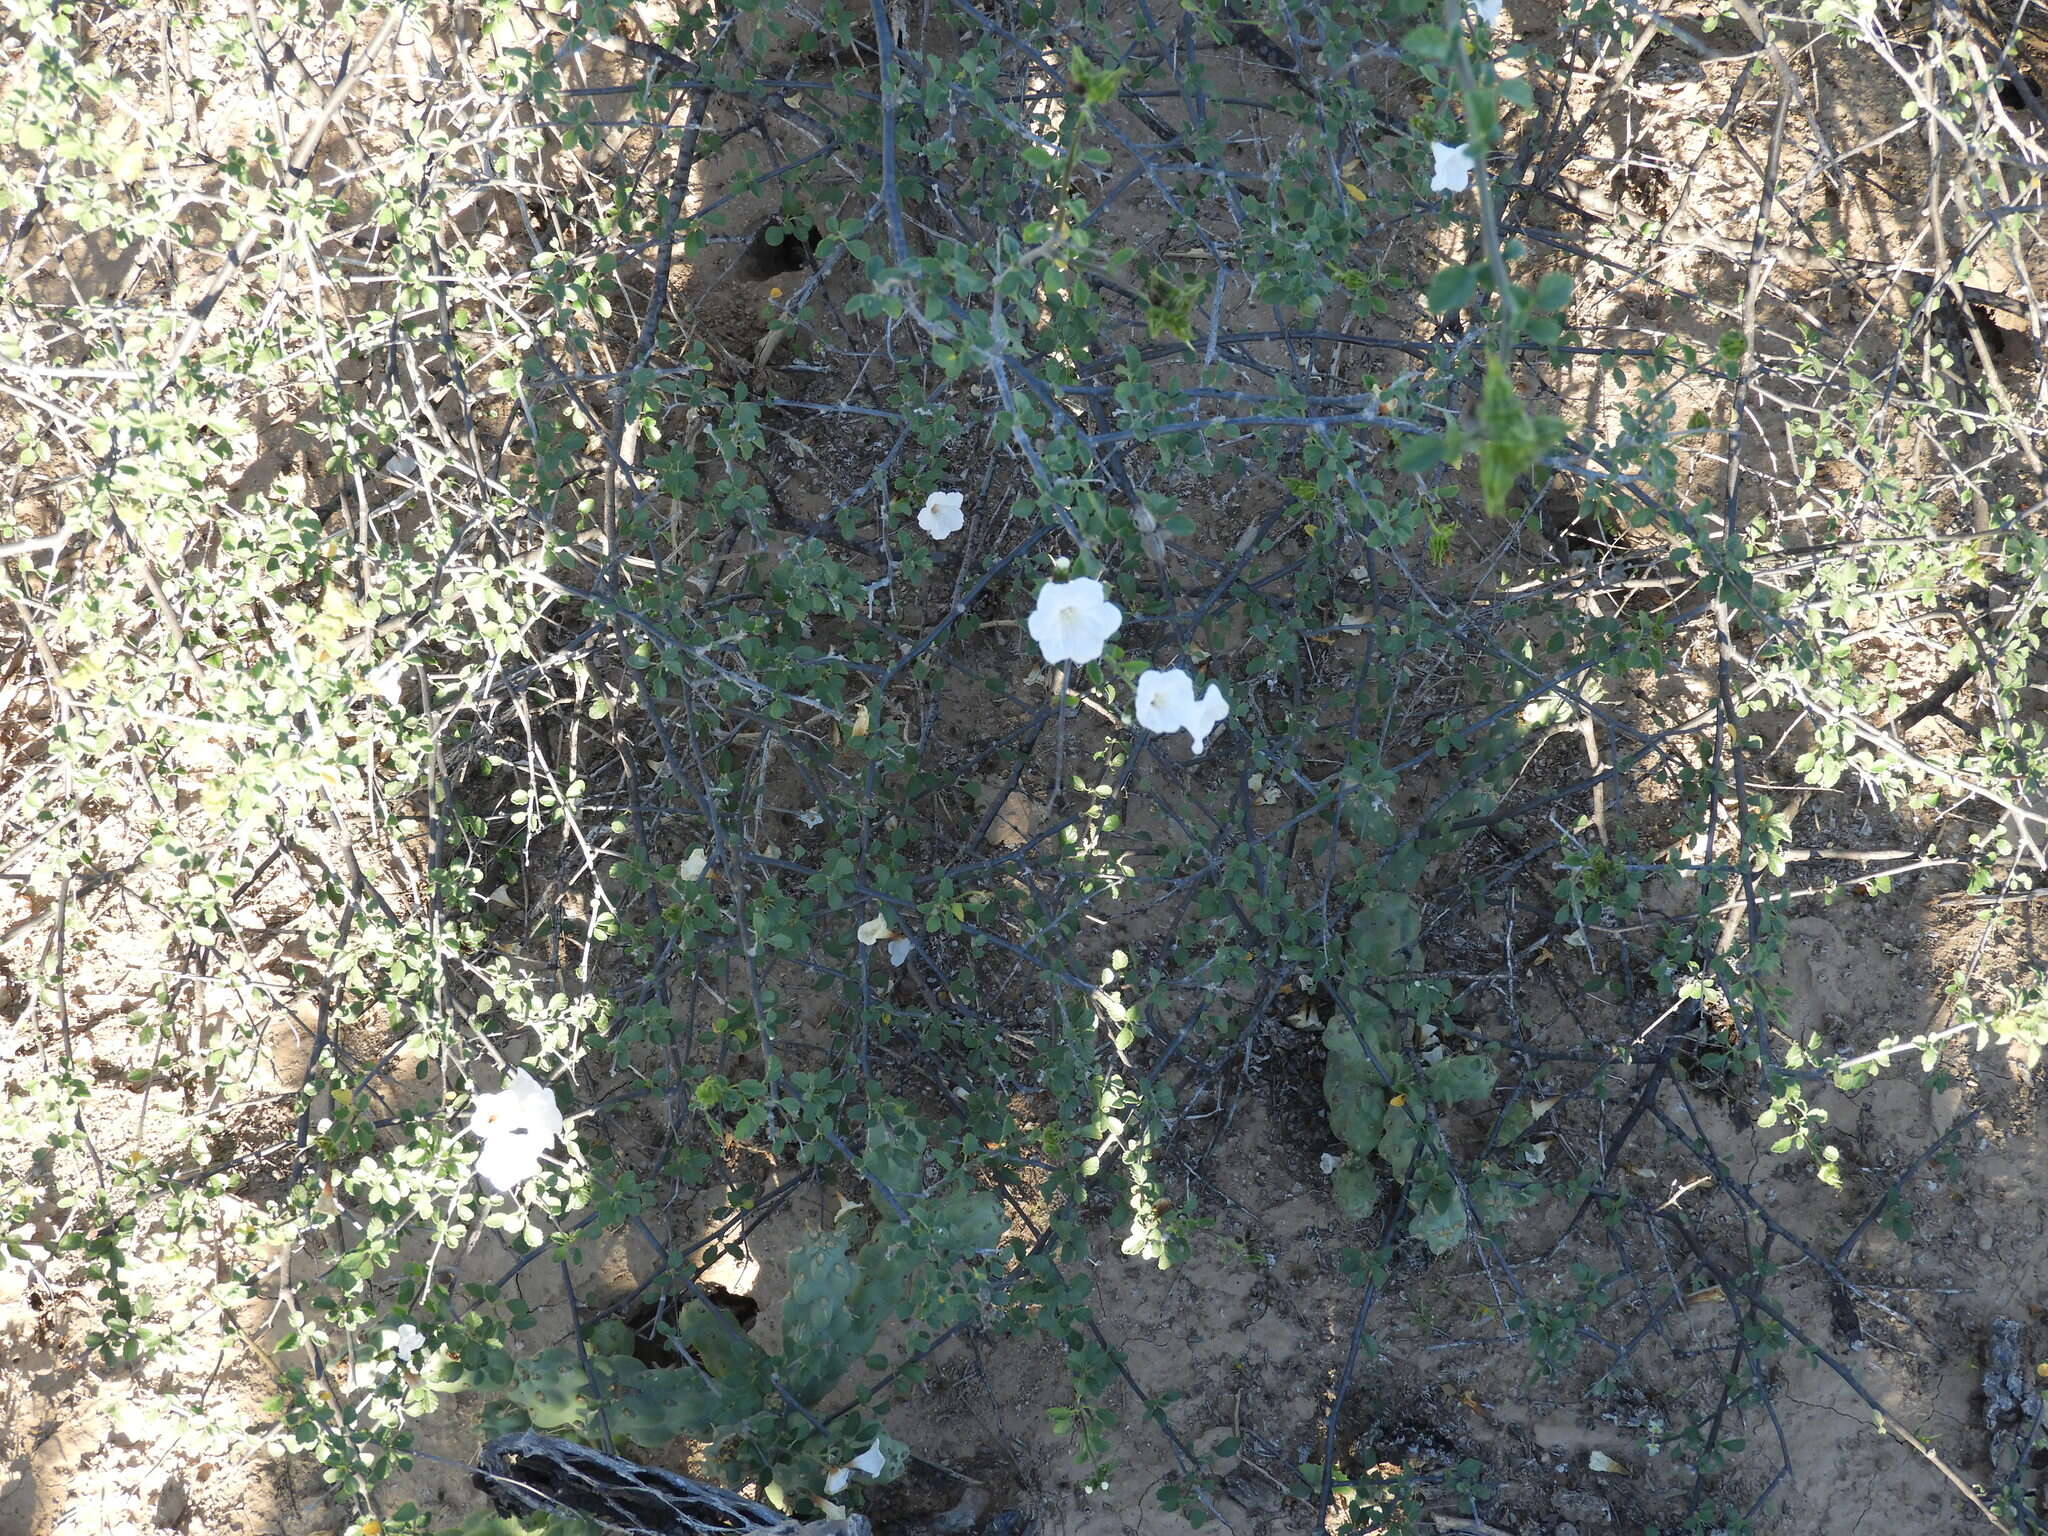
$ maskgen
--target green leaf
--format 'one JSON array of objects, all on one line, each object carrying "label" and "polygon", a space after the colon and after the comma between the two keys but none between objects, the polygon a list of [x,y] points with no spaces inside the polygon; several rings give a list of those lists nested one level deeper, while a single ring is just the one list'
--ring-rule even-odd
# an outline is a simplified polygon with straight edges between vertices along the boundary
[{"label": "green leaf", "polygon": [[1446,440],[1442,435],[1413,436],[1405,439],[1396,457],[1396,469],[1402,473],[1423,473],[1440,465],[1446,457]]},{"label": "green leaf", "polygon": [[567,1347],[545,1350],[531,1361],[510,1396],[535,1429],[551,1431],[580,1425],[590,1409],[581,1392],[586,1380],[575,1352]]},{"label": "green leaf", "polygon": [[1496,352],[1489,360],[1483,385],[1477,423],[1482,439],[1479,452],[1482,500],[1489,515],[1497,517],[1505,513],[1508,496],[1516,480],[1534,466],[1562,434],[1562,425],[1553,418],[1531,416],[1515,390],[1501,355]]},{"label": "green leaf", "polygon": [[1545,274],[1538,280],[1534,292],[1534,305],[1538,310],[1559,311],[1569,302],[1574,284],[1568,273],[1554,271]]},{"label": "green leaf", "polygon": [[[860,1169],[870,1180],[893,1195],[898,1203],[906,1203],[920,1195],[923,1185],[922,1166],[925,1144],[922,1134],[914,1127],[894,1118],[878,1119],[869,1129]],[[876,1202],[892,1215],[893,1210],[877,1189]]]},{"label": "green leaf", "polygon": [[1404,1103],[1389,1107],[1386,1117],[1386,1128],[1376,1148],[1377,1154],[1398,1180],[1412,1178],[1417,1168],[1424,1127],[1424,1123],[1412,1105]]},{"label": "green leaf", "polygon": [[1407,968],[1406,954],[1420,939],[1420,914],[1413,902],[1401,896],[1389,894],[1361,908],[1353,917],[1348,933],[1350,954],[1355,963],[1374,976],[1387,976]]},{"label": "green leaf", "polygon": [[951,1259],[990,1253],[999,1248],[1006,1225],[995,1195],[987,1191],[964,1188],[957,1188],[929,1203],[925,1210],[934,1234],[941,1239],[940,1253]]},{"label": "green leaf", "polygon": [[1433,1254],[1441,1255],[1459,1244],[1467,1230],[1466,1212],[1455,1188],[1446,1180],[1415,1204],[1415,1213],[1410,1225],[1411,1233],[1423,1241]]},{"label": "green leaf", "polygon": [[1323,1085],[1325,1101],[1334,1135],[1360,1155],[1372,1150],[1382,1138],[1388,1100],[1380,1068],[1393,1069],[1374,1040],[1374,1052],[1382,1056],[1378,1066],[1368,1054],[1359,1028],[1341,1015],[1326,1026],[1323,1037],[1327,1055]]},{"label": "green leaf", "polygon": [[1442,315],[1464,307],[1474,298],[1483,268],[1480,263],[1443,268],[1432,278],[1426,293],[1426,302],[1432,313]]},{"label": "green leaf", "polygon": [[[622,1373],[626,1380],[622,1392],[608,1411],[614,1432],[644,1446],[660,1446],[684,1434],[705,1438],[717,1433],[731,1411],[716,1383],[707,1380],[701,1372],[690,1368],[656,1369],[640,1368]],[[638,1367],[639,1362],[627,1360],[621,1364]]]},{"label": "green leaf", "polygon": [[1446,1058],[1429,1066],[1424,1074],[1429,1096],[1435,1103],[1448,1104],[1482,1101],[1490,1096],[1496,1080],[1495,1068],[1484,1056],[1466,1055]]},{"label": "green leaf", "polygon": [[703,1364],[705,1371],[715,1378],[741,1380],[759,1377],[765,1380],[765,1357],[759,1347],[729,1326],[730,1318],[716,1315],[711,1305],[693,1299],[678,1309],[672,1325],[684,1347]]},{"label": "green leaf", "polygon": [[1411,29],[1402,40],[1401,50],[1416,58],[1432,62],[1440,61],[1448,56],[1450,44],[1448,35],[1441,26],[1426,24]]},{"label": "green leaf", "polygon": [[1332,1176],[1332,1193],[1339,1210],[1349,1219],[1362,1220],[1370,1216],[1379,1204],[1382,1194],[1381,1182],[1370,1168],[1365,1153],[1355,1151],[1344,1156]]},{"label": "green leaf", "polygon": [[817,1402],[835,1385],[851,1361],[865,1353],[873,1339],[873,1326],[849,1304],[861,1276],[846,1248],[845,1234],[835,1234],[826,1240],[796,1249],[789,1259],[791,1286],[782,1311],[783,1343],[780,1359],[782,1376],[793,1395],[806,1404]]},{"label": "green leaf", "polygon": [[1373,1088],[1359,1080],[1355,1074],[1342,1074],[1343,1081],[1334,1085],[1331,1075],[1325,1074],[1325,1097],[1333,1133],[1348,1146],[1362,1153],[1372,1150],[1381,1140],[1387,1107],[1387,1098],[1383,1090]]}]

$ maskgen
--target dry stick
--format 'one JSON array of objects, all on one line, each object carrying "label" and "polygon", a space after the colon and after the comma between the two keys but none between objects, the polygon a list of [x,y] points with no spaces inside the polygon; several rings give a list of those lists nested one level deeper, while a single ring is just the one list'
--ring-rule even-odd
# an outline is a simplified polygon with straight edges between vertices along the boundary
[{"label": "dry stick", "polygon": [[43,536],[0,544],[0,559],[8,559],[23,556],[51,552],[59,549],[70,540],[75,531],[67,522],[54,532]]},{"label": "dry stick", "polygon": [[[187,323],[165,361],[160,374],[160,388],[169,383],[196,342],[208,317],[253,253],[267,230],[267,220],[252,216],[249,229],[230,254],[220,273],[188,318]],[[314,120],[302,134],[286,164],[287,177],[294,180],[304,177],[323,137],[363,72],[344,59],[342,74]],[[183,660],[194,662],[185,627],[170,599],[153,560],[117,514],[110,514],[111,522],[137,560],[144,581],[170,629],[174,645]],[[406,7],[395,6],[365,52],[366,59],[380,53],[406,17]],[[118,434],[102,460],[103,467],[110,467],[123,455],[123,442]]]},{"label": "dry stick", "polygon": [[[631,354],[613,392],[613,411],[607,434],[603,528],[606,557],[616,558],[619,471],[633,472],[637,458],[637,443],[627,443],[628,384],[633,374],[645,364],[653,349],[671,281],[676,231],[698,156],[703,120],[712,92],[695,81],[688,88],[690,101],[676,158],[664,196],[664,211],[653,281],[645,314]],[[716,51],[732,21],[728,21],[705,47],[706,56]]]},{"label": "dry stick", "polygon": [[[1479,230],[1482,246],[1496,289],[1496,302],[1500,308],[1495,351],[1505,366],[1513,350],[1506,345],[1518,315],[1500,233],[1491,180],[1484,165],[1484,145],[1472,177],[1479,207]],[[1462,5],[1456,0],[1446,0],[1445,19],[1460,82],[1469,102],[1477,97],[1479,87],[1467,51]]]},{"label": "dry stick", "polygon": [[[1781,1313],[1764,1300],[1759,1291],[1724,1272],[1668,1203],[1652,1213],[1668,1220],[1727,1295],[1741,1295],[1756,1309],[1772,1318],[1842,1379],[1847,1386],[1877,1414],[1879,1427],[1896,1435],[1943,1472],[2000,1531],[2007,1531],[1973,1491],[1936,1453],[1908,1431],[1888,1421],[1884,1407],[1845,1366],[1814,1344]],[[1805,1258],[1817,1264],[1835,1284],[1853,1291],[1841,1269],[1839,1260],[1818,1251],[1778,1222],[1745,1184],[1731,1178],[1710,1146],[1700,1154],[1711,1178],[1731,1197],[1748,1219],[1758,1220],[1772,1237],[1783,1240]],[[1915,1166],[1932,1156],[1946,1139],[1977,1117],[1974,1110],[1917,1160]],[[1872,1218],[1868,1218],[1836,1252],[1845,1257]],[[1658,1117],[1674,1135],[1684,1140],[1683,1130],[1659,1110]],[[1891,1189],[1896,1190],[1911,1173],[1909,1169]],[[1702,1135],[1696,1115],[1693,1120],[1694,1132]],[[1872,1216],[1884,1205],[1881,1199]]]},{"label": "dry stick", "polygon": [[1852,1372],[1814,1342],[1781,1311],[1723,1267],[1675,1214],[1657,1211],[1679,1235],[1699,1263],[1726,1292],[1741,1295],[1751,1306],[1773,1320],[1830,1370],[1876,1415],[1877,1426],[1914,1450],[1945,1477],[2001,1536],[2014,1536],[2011,1527],[2004,1523],[1969,1483],[1932,1448],[1898,1422]]},{"label": "dry stick", "polygon": [[[1764,281],[1763,253],[1771,211],[1777,199],[1784,137],[1796,87],[1762,21],[1745,0],[1732,0],[1744,20],[1772,51],[1773,63],[1781,72],[1781,88],[1768,145],[1760,198],[1752,229],[1741,316],[1743,347],[1731,393],[1723,499],[1722,570],[1731,569],[1740,555],[1742,542],[1741,493],[1744,403],[1753,379],[1758,300]],[[1734,785],[1737,822],[1733,834],[1739,847],[1743,834],[1739,819],[1750,803],[1746,753],[1742,742],[1733,681],[1736,654],[1732,637],[1733,611],[1722,590],[1717,590],[1712,603],[1716,660],[1716,740],[1727,744]],[[1748,859],[1739,859],[1740,878],[1752,947],[1758,943],[1759,904],[1754,872]],[[1734,932],[1735,913],[1722,931],[1720,947],[1725,950]],[[1709,840],[1719,813],[1717,798],[1708,830]]]},{"label": "dry stick", "polygon": [[2048,847],[2044,847],[2043,834],[2048,831],[2048,813],[1962,771],[1947,768],[1914,751],[1893,731],[1870,726],[1855,716],[1831,711],[1830,706],[1796,681],[1787,686],[1804,710],[1852,733],[1864,749],[1880,752],[1892,761],[1910,767],[1927,778],[1979,797],[2009,814],[2036,859],[2048,863]]},{"label": "dry stick", "polygon": [[909,263],[910,255],[899,188],[896,111],[901,67],[896,58],[896,39],[884,0],[871,0],[871,12],[880,62],[881,84],[880,101],[881,123],[880,149],[882,178],[881,199],[892,256],[900,266]]},{"label": "dry stick", "polygon": [[[264,235],[265,221],[252,217],[250,229],[237,244],[209,290],[191,312],[190,319],[168,357],[162,375],[168,380],[197,339],[201,327]],[[316,117],[300,137],[285,167],[289,177],[295,179],[305,176],[322,139],[364,71],[344,58],[342,73]],[[406,6],[394,6],[364,52],[365,62],[378,56],[408,15]]]},{"label": "dry stick", "polygon": [[[605,1452],[617,1455],[606,1399],[607,1394],[600,1388],[591,1365],[582,1327],[572,1329],[579,1364],[596,1409]],[[571,1315],[574,1319],[580,1311],[576,1288],[568,1262],[565,1258],[557,1261]]]},{"label": "dry stick", "polygon": [[[1945,199],[1943,195],[1941,139],[1936,123],[1937,114],[1929,113],[1927,127],[1928,181],[1926,226],[1934,245],[1933,267],[1946,287],[1950,263],[1942,216]],[[1991,505],[1973,476],[1966,480],[1975,532],[1988,534],[1992,523]],[[1943,395],[1952,407],[1968,407],[1970,391],[1954,369],[1939,369]],[[1924,291],[1929,322],[1927,353],[1928,368],[1933,369],[1933,343],[1937,337],[1934,322],[1940,317],[1942,307],[1937,300],[1932,281]],[[1937,59],[1931,56],[1928,62],[1930,95],[1942,68]]]},{"label": "dry stick", "polygon": [[1341,1411],[1352,1385],[1364,1341],[1367,1320],[1376,1301],[1381,1280],[1399,1234],[1401,1222],[1406,1213],[1409,1191],[1406,1181],[1400,1183],[1395,1207],[1388,1219],[1375,1255],[1380,1261],[1380,1270],[1369,1278],[1354,1317],[1345,1359],[1326,1418],[1314,1529],[1321,1531],[1328,1529],[1328,1517],[1334,1489],[1334,1466]]},{"label": "dry stick", "polygon": [[1590,712],[1580,714],[1579,728],[1588,761],[1592,797],[1591,815],[1594,828],[1603,847],[1610,845],[1606,813],[1606,787],[1611,775],[1604,770],[1596,720]]},{"label": "dry stick", "polygon": [[1890,1201],[1918,1170],[1941,1152],[1942,1148],[1975,1124],[1983,1112],[1981,1105],[1961,1116],[1926,1149],[1900,1172],[1882,1196],[1835,1250],[1833,1260],[1838,1269],[1847,1264],[1864,1235],[1879,1218]]},{"label": "dry stick", "polygon": [[[1750,0],[1730,0],[1731,8],[1759,41],[1791,104],[1796,104],[1811,124],[1817,141],[1826,158],[1822,172],[1839,186],[1834,167],[1845,158],[1835,150],[1818,113],[1808,106],[1798,81],[1773,34]],[[1767,170],[1767,175],[1775,183],[1772,170]]]},{"label": "dry stick", "polygon": [[1945,713],[1947,705],[1977,671],[1978,663],[1973,660],[1957,665],[1926,698],[1903,713],[1890,729],[1900,737],[1934,715]]},{"label": "dry stick", "polygon": [[[1666,251],[1659,267],[1669,270],[1680,252],[1679,244],[1671,239],[1672,231],[1682,229],[1692,210],[1692,203],[1702,181],[1701,167],[1707,152],[1705,146],[1693,157],[1669,214],[1659,221],[1658,242]],[[1728,99],[1717,125],[1721,133],[1726,134],[1738,115],[1754,71],[1754,60],[1746,64],[1730,88]]]},{"label": "dry stick", "polygon": [[[2006,43],[1999,38],[1997,26],[1981,6],[1966,1],[1958,8],[1970,35],[1961,41],[1977,55],[1979,77],[1989,79],[1995,72],[1982,53],[1988,43],[1992,58],[2004,63],[2004,77],[2040,110],[2040,104],[2017,66]],[[2017,408],[1993,362],[1988,341],[1953,271],[1943,269],[1942,276],[1978,360],[1986,386],[2012,421],[2019,421]],[[2015,444],[2038,481],[2048,476],[2048,468],[2032,444],[2031,434],[2023,430],[2012,433]],[[1979,99],[2016,143],[2021,141],[2017,130],[1994,91]],[[2038,315],[2030,303],[2025,309],[2039,346]],[[2012,251],[2025,287],[2027,274],[2017,244]],[[1998,179],[2000,195],[2007,195],[2004,178],[1994,160],[1991,170]],[[1941,233],[1937,224],[1935,234],[1938,241]]]}]

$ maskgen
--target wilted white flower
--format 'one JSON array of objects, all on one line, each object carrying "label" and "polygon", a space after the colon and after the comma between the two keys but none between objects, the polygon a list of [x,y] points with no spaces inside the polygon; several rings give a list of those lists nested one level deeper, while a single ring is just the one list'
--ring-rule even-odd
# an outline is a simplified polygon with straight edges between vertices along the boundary
[{"label": "wilted white flower", "polygon": [[1121,625],[1122,613],[1108,598],[1101,582],[1092,578],[1080,578],[1065,582],[1049,582],[1042,586],[1027,627],[1048,663],[1070,662],[1085,663],[1100,659],[1106,641]]},{"label": "wilted white flower", "polygon": [[929,495],[917,518],[919,525],[937,542],[943,542],[963,526],[962,493],[935,491]]},{"label": "wilted white flower", "polygon": [[877,1437],[868,1449],[848,1465],[853,1469],[872,1479],[881,1475],[885,1468],[886,1460],[881,1439]]},{"label": "wilted white flower", "polygon": [[702,846],[693,849],[682,862],[677,871],[678,878],[682,881],[688,883],[702,879],[708,866],[708,854]]},{"label": "wilted white flower", "polygon": [[540,1171],[542,1156],[558,1140],[565,1122],[551,1090],[535,1080],[523,1068],[514,1070],[499,1093],[479,1095],[467,1130],[484,1143],[474,1168],[495,1189],[507,1192]]},{"label": "wilted white flower", "polygon": [[1502,0],[1473,0],[1473,10],[1481,22],[1490,27],[1496,23],[1502,8]]},{"label": "wilted white flower", "polygon": [[850,1481],[853,1473],[858,1472],[871,1480],[880,1476],[885,1469],[886,1461],[881,1438],[877,1437],[868,1449],[845,1465],[834,1469],[826,1476],[825,1493],[835,1495],[844,1490]]},{"label": "wilted white flower", "polygon": [[385,1330],[382,1336],[384,1344],[404,1362],[410,1366],[413,1356],[427,1343],[424,1334],[411,1323],[400,1324],[396,1330]]},{"label": "wilted white flower", "polygon": [[1141,674],[1137,684],[1136,711],[1138,721],[1145,729],[1161,735],[1185,729],[1190,736],[1194,753],[1202,753],[1209,735],[1229,714],[1229,706],[1219,687],[1212,682],[1203,696],[1197,700],[1193,678],[1180,668],[1166,671],[1148,670]]},{"label": "wilted white flower", "polygon": [[401,702],[404,666],[405,662],[401,656],[380,664],[371,670],[363,679],[363,685],[366,691],[383,699],[387,704],[395,706]]},{"label": "wilted white flower", "polygon": [[894,930],[886,916],[879,915],[865,922],[857,931],[857,936],[863,947],[885,942],[890,964],[900,968],[911,951],[911,941]]},{"label": "wilted white flower", "polygon": [[1435,143],[1431,145],[1434,158],[1434,174],[1430,186],[1432,191],[1459,193],[1467,189],[1475,166],[1475,159],[1466,145]]}]

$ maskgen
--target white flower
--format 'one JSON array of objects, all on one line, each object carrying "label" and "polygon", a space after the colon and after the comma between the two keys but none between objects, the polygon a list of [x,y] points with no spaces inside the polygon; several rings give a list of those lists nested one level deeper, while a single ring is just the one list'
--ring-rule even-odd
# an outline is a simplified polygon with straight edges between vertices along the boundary
[{"label": "white flower", "polygon": [[929,495],[917,518],[919,525],[937,542],[943,542],[963,526],[962,493],[935,491]]},{"label": "white flower", "polygon": [[708,856],[706,850],[700,846],[693,849],[682,862],[677,871],[678,878],[683,882],[692,883],[702,879],[708,866]]},{"label": "white flower", "polygon": [[877,1437],[868,1449],[844,1466],[833,1469],[827,1476],[825,1490],[828,1495],[835,1495],[844,1490],[850,1481],[852,1473],[859,1472],[871,1480],[880,1476],[885,1469],[886,1461],[881,1438]]},{"label": "white flower", "polygon": [[1147,730],[1162,735],[1185,729],[1190,734],[1193,752],[1200,755],[1212,730],[1227,717],[1230,708],[1219,687],[1212,682],[1200,700],[1196,698],[1193,679],[1182,669],[1165,671],[1148,670],[1141,674],[1137,684],[1136,712],[1139,723]]},{"label": "white flower", "polygon": [[891,926],[886,916],[879,915],[863,923],[856,933],[862,946],[871,946],[877,943],[885,943],[891,966],[900,967],[911,951],[911,940],[897,933]]},{"label": "white flower", "polygon": [[541,1149],[532,1144],[532,1138],[507,1138],[485,1143],[476,1160],[474,1170],[492,1188],[501,1192],[508,1192],[540,1172],[542,1165]]},{"label": "white flower", "polygon": [[474,1168],[493,1188],[507,1192],[540,1171],[542,1156],[559,1137],[565,1122],[551,1090],[535,1080],[523,1068],[514,1070],[499,1093],[479,1095],[467,1130],[484,1142]]},{"label": "white flower", "polygon": [[427,1343],[424,1334],[412,1324],[405,1323],[395,1330],[384,1330],[381,1342],[409,1366],[412,1362],[412,1357]]},{"label": "white flower", "polygon": [[1434,174],[1430,186],[1432,191],[1460,193],[1468,187],[1476,164],[1470,150],[1466,145],[1435,143],[1431,145],[1435,163]]},{"label": "white flower", "polygon": [[878,1435],[868,1450],[848,1464],[851,1468],[872,1479],[880,1476],[885,1468],[885,1458],[881,1439]]},{"label": "white flower", "polygon": [[1481,22],[1490,27],[1496,23],[1502,8],[1502,0],[1473,0],[1473,10]]},{"label": "white flower", "polygon": [[1049,582],[1042,586],[1027,627],[1048,663],[1072,662],[1085,663],[1100,659],[1106,640],[1121,626],[1121,611],[1108,600],[1102,583],[1094,578],[1080,578],[1065,582]]}]

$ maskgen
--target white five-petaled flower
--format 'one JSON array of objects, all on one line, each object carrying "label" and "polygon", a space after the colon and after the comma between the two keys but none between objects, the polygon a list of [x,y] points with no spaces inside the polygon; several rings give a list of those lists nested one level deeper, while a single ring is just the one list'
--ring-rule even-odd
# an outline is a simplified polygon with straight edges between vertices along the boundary
[{"label": "white five-petaled flower", "polygon": [[383,1335],[383,1342],[400,1360],[409,1366],[413,1357],[426,1343],[425,1335],[411,1323],[403,1323],[395,1330],[386,1330]]},{"label": "white five-petaled flower", "polygon": [[1027,627],[1049,665],[1064,662],[1087,663],[1101,658],[1106,640],[1121,626],[1122,613],[1108,598],[1101,582],[1091,577],[1062,582],[1049,582],[1042,586]]},{"label": "white five-petaled flower", "polygon": [[943,542],[963,526],[962,492],[935,491],[929,495],[917,517],[918,523],[935,542]]},{"label": "white five-petaled flower", "polygon": [[1185,729],[1190,734],[1193,752],[1200,755],[1212,730],[1229,714],[1229,705],[1218,685],[1212,683],[1198,700],[1193,679],[1186,671],[1177,668],[1170,670],[1146,670],[1137,680],[1136,712],[1139,723],[1147,730],[1162,735]]},{"label": "white five-petaled flower", "polygon": [[467,1130],[484,1142],[474,1170],[498,1191],[509,1191],[540,1171],[542,1158],[560,1136],[565,1121],[551,1091],[521,1068],[514,1070],[499,1093],[479,1095]]},{"label": "white five-petaled flower", "polygon": [[1433,143],[1434,172],[1430,187],[1433,192],[1462,193],[1469,185],[1476,161],[1467,145]]},{"label": "white five-petaled flower", "polygon": [[1490,27],[1496,23],[1502,8],[1502,0],[1473,0],[1473,10],[1481,22]]},{"label": "white five-petaled flower", "polygon": [[828,1474],[824,1491],[829,1495],[836,1495],[846,1488],[853,1472],[859,1472],[871,1480],[880,1476],[885,1468],[886,1460],[881,1440],[878,1436],[868,1449],[845,1465],[834,1469]]}]

